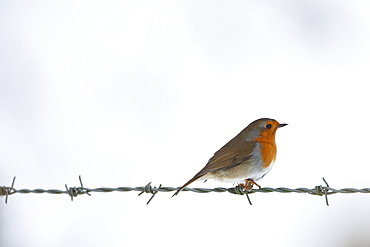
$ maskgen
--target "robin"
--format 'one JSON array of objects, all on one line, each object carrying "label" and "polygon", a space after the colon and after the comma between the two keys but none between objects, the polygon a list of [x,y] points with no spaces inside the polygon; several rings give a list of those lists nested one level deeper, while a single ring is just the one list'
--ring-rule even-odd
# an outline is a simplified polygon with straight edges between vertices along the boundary
[{"label": "robin", "polygon": [[196,180],[201,180],[213,179],[225,182],[237,183],[242,186],[248,191],[252,189],[254,185],[261,188],[256,182],[263,178],[271,169],[276,158],[277,150],[275,140],[275,136],[277,129],[285,126],[288,124],[281,124],[274,119],[266,118],[261,118],[251,123],[236,136],[227,143],[219,150],[213,156],[208,162],[205,167],[201,170],[191,179],[176,191],[173,196],[177,195],[181,190]]}]

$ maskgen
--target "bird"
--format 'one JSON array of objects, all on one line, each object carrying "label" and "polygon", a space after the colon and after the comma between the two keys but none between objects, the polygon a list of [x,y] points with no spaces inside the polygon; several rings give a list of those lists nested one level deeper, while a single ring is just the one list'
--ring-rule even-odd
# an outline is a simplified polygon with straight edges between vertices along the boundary
[{"label": "bird", "polygon": [[262,188],[256,182],[263,178],[271,169],[275,161],[277,152],[275,138],[276,130],[289,124],[284,123],[280,123],[274,119],[268,118],[260,118],[251,123],[237,135],[217,151],[209,160],[205,167],[175,192],[172,197],[179,194],[186,186],[197,180],[205,180],[212,179],[224,182],[237,183],[249,192],[255,186]]}]

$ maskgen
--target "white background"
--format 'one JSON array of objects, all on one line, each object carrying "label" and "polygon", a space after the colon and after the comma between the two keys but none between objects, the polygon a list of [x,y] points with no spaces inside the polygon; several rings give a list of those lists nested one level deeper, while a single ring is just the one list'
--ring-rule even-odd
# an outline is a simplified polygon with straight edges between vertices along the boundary
[{"label": "white background", "polygon": [[[267,117],[290,124],[277,132],[278,155],[274,168],[260,183],[264,187],[312,188],[323,183],[324,176],[333,188],[370,188],[368,152],[370,134],[369,99],[370,33],[370,3],[366,1],[263,1],[259,0],[209,1],[8,1],[0,0],[0,186],[10,186],[13,176],[17,176],[15,189],[64,189],[64,185],[79,186],[78,175],[82,175],[84,186],[89,188],[106,187],[157,185],[177,187],[182,185],[204,166],[212,154],[256,118]],[[253,206],[249,205],[246,197],[223,193],[203,194],[184,192],[171,199],[172,193],[158,193],[147,207],[148,193],[138,197],[136,192],[112,192],[78,196],[72,203],[68,195],[32,194],[17,194],[10,196],[7,204],[0,202],[0,247],[126,246],[370,246],[370,196],[365,194],[338,194],[329,197],[330,207],[325,206],[325,198],[306,194],[258,193],[251,195]],[[207,183],[195,182],[191,187],[229,187],[233,185],[209,181]]]}]

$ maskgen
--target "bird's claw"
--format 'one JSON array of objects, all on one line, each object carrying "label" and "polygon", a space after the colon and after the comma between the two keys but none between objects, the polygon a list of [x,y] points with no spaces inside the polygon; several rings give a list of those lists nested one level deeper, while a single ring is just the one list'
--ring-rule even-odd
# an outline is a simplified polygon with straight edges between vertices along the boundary
[{"label": "bird's claw", "polygon": [[245,181],[244,179],[245,183],[238,184],[241,186],[247,191],[253,190],[252,189],[255,184],[260,190],[261,186],[256,183],[256,182],[251,179],[245,179]]}]

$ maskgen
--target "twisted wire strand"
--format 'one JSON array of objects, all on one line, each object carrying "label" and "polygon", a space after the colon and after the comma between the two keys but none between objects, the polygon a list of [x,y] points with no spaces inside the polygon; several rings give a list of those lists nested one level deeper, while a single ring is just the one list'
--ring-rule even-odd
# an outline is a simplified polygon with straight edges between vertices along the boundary
[{"label": "twisted wire strand", "polygon": [[[306,193],[314,195],[321,195],[315,191],[315,189],[302,188],[298,188],[294,189],[282,187],[276,188],[265,187],[258,189],[253,189],[247,193],[249,194],[261,192],[262,193],[270,193],[274,192],[283,193]],[[128,192],[133,191],[140,192],[153,193],[145,191],[145,186],[140,186],[138,187],[119,187],[115,188],[103,187],[93,189],[82,187],[77,188],[82,189],[88,192]],[[15,189],[13,188],[12,192],[8,194],[13,194],[17,193],[24,194],[34,193],[39,194],[45,193],[52,194],[68,194],[67,190],[49,189]],[[235,187],[229,188],[224,188],[220,187],[214,188],[189,188],[187,187],[182,190],[187,191],[198,193],[223,192],[227,192],[235,194]],[[366,188],[360,189],[350,188],[336,189],[329,187],[324,187],[328,190],[327,195],[341,193],[347,194],[354,193],[370,193],[370,188]],[[160,188],[151,188],[151,191],[156,192],[168,192],[177,191],[180,187],[162,187]]]},{"label": "twisted wire strand", "polygon": [[[86,194],[90,195],[90,192],[99,192],[103,193],[114,192],[127,192],[134,191],[139,192],[139,196],[145,193],[151,193],[152,196],[147,203],[148,204],[158,192],[170,192],[177,191],[180,187],[162,187],[162,184],[157,188],[151,186],[151,182],[145,186],[133,187],[116,187],[118,188],[103,187],[90,189],[83,186],[81,176],[79,178],[81,187],[69,187],[65,184],[66,190],[50,189],[18,189],[14,188],[15,176],[13,180],[11,187],[5,187],[7,186],[0,187],[0,196],[6,196],[5,202],[7,203],[8,196],[18,193],[21,194],[27,194],[32,193],[41,194],[45,193],[52,194],[68,194],[71,198],[71,200],[79,195]],[[330,187],[323,177],[326,186],[316,186],[312,189],[306,188],[298,188],[294,189],[282,187],[274,188],[267,187],[246,191],[240,186],[229,188],[224,188],[220,187],[214,188],[184,188],[183,191],[188,191],[198,193],[205,193],[216,192],[218,193],[227,192],[240,195],[247,195],[249,203],[252,204],[248,195],[255,193],[271,193],[275,192],[280,193],[304,193],[321,196],[325,195],[327,205],[329,205],[327,196],[332,194],[341,193],[345,194],[358,193],[370,193],[370,188],[365,188],[361,189],[351,188],[335,189]]]}]

